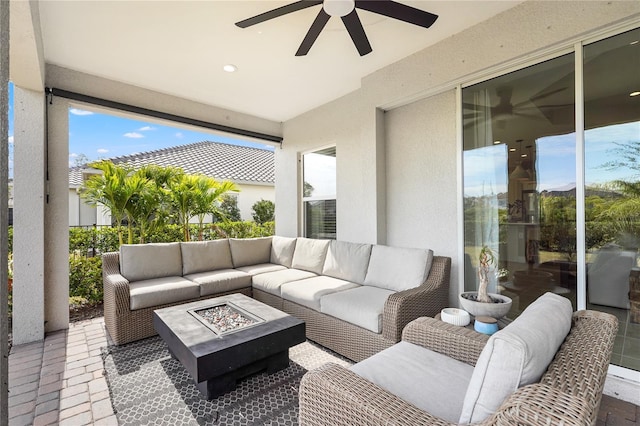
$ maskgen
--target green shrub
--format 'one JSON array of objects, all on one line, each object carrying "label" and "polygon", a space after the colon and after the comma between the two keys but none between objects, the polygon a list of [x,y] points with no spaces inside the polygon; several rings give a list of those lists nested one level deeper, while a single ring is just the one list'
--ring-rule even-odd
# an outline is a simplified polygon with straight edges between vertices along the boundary
[{"label": "green shrub", "polygon": [[78,256],[71,254],[69,257],[69,294],[70,298],[81,298],[92,304],[102,302],[103,298],[102,269],[102,260],[101,256],[91,257]]},{"label": "green shrub", "polygon": [[261,224],[274,221],[275,215],[275,205],[273,201],[262,199],[253,204],[252,209],[252,217],[256,223]]}]

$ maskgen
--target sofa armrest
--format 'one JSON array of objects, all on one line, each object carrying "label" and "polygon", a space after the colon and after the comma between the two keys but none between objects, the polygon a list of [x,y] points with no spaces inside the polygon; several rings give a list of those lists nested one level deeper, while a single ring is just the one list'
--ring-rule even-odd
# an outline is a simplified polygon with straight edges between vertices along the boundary
[{"label": "sofa armrest", "polygon": [[336,364],[329,363],[322,366],[305,374],[301,381],[299,395],[299,406],[300,410],[299,419],[301,425],[315,425],[320,426],[333,425],[337,426],[358,424],[363,425],[449,425],[450,423],[435,417],[419,409],[361,377],[349,370]]},{"label": "sofa armrest", "polygon": [[102,260],[103,287],[104,293],[104,307],[105,321],[108,321],[123,313],[128,313],[130,310],[130,304],[129,281],[121,275],[119,267],[119,252],[103,253]]},{"label": "sofa armrest", "polygon": [[402,340],[418,345],[468,364],[474,366],[484,347],[490,336],[476,332],[474,330],[449,324],[437,319],[429,317],[421,317],[408,324],[403,331]]},{"label": "sofa armrest", "polygon": [[538,383],[520,388],[509,397],[493,415],[481,423],[481,425],[512,425],[516,424],[525,426],[550,425],[561,425],[565,426],[594,424],[598,408],[596,407],[595,412],[589,409],[589,405],[585,399],[576,395],[571,395],[551,386]]},{"label": "sofa armrest", "polygon": [[426,316],[435,317],[448,303],[448,299],[451,264],[451,257],[434,256],[427,280],[421,286],[392,294],[387,300],[383,312],[383,320],[382,335],[388,340],[396,343],[400,340],[404,327],[411,321],[419,317]]}]

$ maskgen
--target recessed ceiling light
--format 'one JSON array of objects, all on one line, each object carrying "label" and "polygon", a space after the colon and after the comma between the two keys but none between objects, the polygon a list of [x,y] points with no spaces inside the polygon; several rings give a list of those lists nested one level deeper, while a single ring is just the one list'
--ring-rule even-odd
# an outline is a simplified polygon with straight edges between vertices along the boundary
[{"label": "recessed ceiling light", "polygon": [[640,41],[640,40],[634,40],[636,41],[632,41],[630,44],[630,45],[634,45],[639,43]]},{"label": "recessed ceiling light", "polygon": [[234,72],[238,69],[237,68],[235,65],[231,64],[227,64],[223,66],[223,70],[230,73]]},{"label": "recessed ceiling light", "polygon": [[511,148],[510,147],[509,152],[515,152],[516,150],[516,148]]},{"label": "recessed ceiling light", "polygon": [[526,158],[527,156],[527,154],[521,154],[522,159],[523,158]]},{"label": "recessed ceiling light", "polygon": [[630,95],[628,96],[633,97],[640,95],[640,91],[633,91],[635,92],[630,93]]},{"label": "recessed ceiling light", "polygon": [[496,145],[497,145],[501,143],[501,141],[499,140],[497,140],[493,142],[495,146]]}]

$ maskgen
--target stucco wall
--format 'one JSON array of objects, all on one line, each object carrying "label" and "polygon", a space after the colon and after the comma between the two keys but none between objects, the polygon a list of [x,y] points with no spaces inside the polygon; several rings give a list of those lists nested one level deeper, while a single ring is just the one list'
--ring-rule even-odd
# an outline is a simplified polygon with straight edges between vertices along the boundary
[{"label": "stucco wall", "polygon": [[241,184],[236,186],[238,186],[241,192],[237,193],[238,199],[238,207],[240,210],[242,220],[253,221],[252,212],[253,204],[262,199],[275,202],[275,190],[274,186]]},{"label": "stucco wall", "polygon": [[[387,244],[394,246],[431,248],[435,254],[457,258],[457,216],[458,212],[456,154],[457,150],[455,117],[456,105],[455,90],[443,93],[385,113],[386,130],[387,188]],[[453,285],[450,292],[451,300],[457,300],[458,289]],[[451,283],[457,283],[457,270],[453,269]]]},{"label": "stucco wall", "polygon": [[[300,234],[300,202],[298,157],[300,152],[332,143],[337,145],[338,211],[338,239],[433,248],[436,253],[452,257],[451,305],[457,304],[459,262],[458,217],[461,202],[458,188],[461,172],[457,166],[460,153],[456,127],[457,119],[454,90],[456,86],[515,67],[524,66],[534,58],[573,48],[573,43],[590,34],[634,21],[640,23],[640,2],[547,2],[529,1],[363,78],[361,89],[284,123],[284,145],[276,154],[276,198],[277,234],[291,236]],[[379,108],[388,110],[381,123]]]}]

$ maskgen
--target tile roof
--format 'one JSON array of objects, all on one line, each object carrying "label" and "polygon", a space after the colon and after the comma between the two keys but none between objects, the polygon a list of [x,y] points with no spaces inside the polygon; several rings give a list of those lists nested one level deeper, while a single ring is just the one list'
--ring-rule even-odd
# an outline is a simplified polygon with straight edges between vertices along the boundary
[{"label": "tile roof", "polygon": [[[201,173],[215,178],[219,180],[230,180],[236,183],[260,183],[273,184],[275,180],[274,151],[207,141],[195,143],[124,156],[107,158],[115,164],[126,164],[138,168],[144,165],[153,164],[161,166],[173,166],[182,168],[186,173],[192,174]],[[74,167],[69,169],[69,185],[73,186],[82,184],[82,167]]]}]

